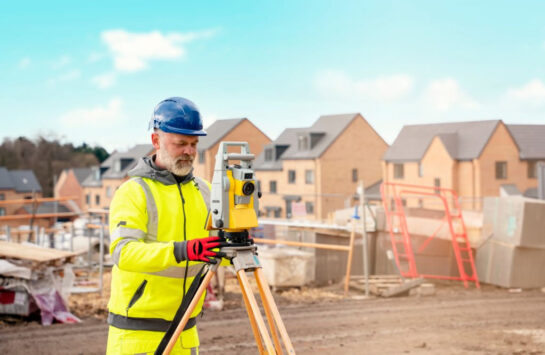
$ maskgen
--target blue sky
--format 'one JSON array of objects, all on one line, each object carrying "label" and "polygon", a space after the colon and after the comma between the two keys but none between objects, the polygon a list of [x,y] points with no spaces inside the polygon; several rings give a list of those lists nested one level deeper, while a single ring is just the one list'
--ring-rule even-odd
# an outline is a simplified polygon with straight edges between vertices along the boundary
[{"label": "blue sky", "polygon": [[157,2],[142,1],[36,2],[4,3],[0,20],[0,114],[2,122],[0,137],[54,135],[66,142],[98,144],[109,149],[125,149],[136,143],[149,142],[147,126],[153,107],[168,96],[185,96],[200,106],[207,126],[216,119],[247,117],[274,140],[284,128],[310,126],[320,115],[360,112],[388,143],[393,141],[404,124],[491,119],[502,119],[508,123],[545,123],[545,1],[203,1],[190,3],[185,1]]}]

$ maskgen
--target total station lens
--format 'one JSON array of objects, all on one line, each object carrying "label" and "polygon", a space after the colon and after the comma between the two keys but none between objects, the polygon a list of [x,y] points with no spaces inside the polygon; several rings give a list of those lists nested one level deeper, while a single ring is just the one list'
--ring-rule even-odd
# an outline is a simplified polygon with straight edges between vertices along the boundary
[{"label": "total station lens", "polygon": [[248,196],[252,194],[255,190],[255,186],[253,182],[245,182],[242,188],[242,191],[244,195]]}]

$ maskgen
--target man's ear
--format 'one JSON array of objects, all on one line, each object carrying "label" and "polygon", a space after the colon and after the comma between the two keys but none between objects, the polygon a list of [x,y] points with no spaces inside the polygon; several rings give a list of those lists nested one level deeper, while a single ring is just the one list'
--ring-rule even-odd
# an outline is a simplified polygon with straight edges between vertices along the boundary
[{"label": "man's ear", "polygon": [[153,132],[151,135],[152,144],[156,150],[160,149],[160,140],[159,133],[157,132]]}]

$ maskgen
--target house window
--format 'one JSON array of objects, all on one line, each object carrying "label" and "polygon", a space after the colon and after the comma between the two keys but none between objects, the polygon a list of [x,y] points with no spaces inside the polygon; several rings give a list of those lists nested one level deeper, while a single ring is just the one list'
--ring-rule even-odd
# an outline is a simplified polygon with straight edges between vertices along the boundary
[{"label": "house window", "polygon": [[107,197],[111,197],[111,188],[112,187],[108,186],[106,188],[106,195]]},{"label": "house window", "polygon": [[305,202],[306,213],[309,214],[314,214],[314,203],[312,202]]},{"label": "house window", "polygon": [[507,179],[507,162],[503,161],[497,161],[495,164],[495,175],[496,179]]},{"label": "house window", "polygon": [[0,195],[0,200],[5,200],[5,195],[6,194],[2,193]]},{"label": "house window", "polygon": [[96,194],[98,195],[95,195],[95,204],[98,206],[100,203],[100,195]]},{"label": "house window", "polygon": [[277,191],[277,182],[273,180],[269,182],[269,189],[270,193],[276,193]]},{"label": "house window", "polygon": [[281,216],[281,208],[278,208],[274,210],[274,217],[276,218],[280,218]]},{"label": "house window", "polygon": [[288,173],[288,183],[293,184],[296,182],[296,171],[294,170],[289,170]]},{"label": "house window", "polygon": [[358,180],[358,169],[354,168],[356,169],[352,169],[352,182],[357,182]]},{"label": "house window", "polygon": [[88,194],[86,196],[86,205],[90,205],[91,201],[90,203],[91,199],[91,196],[92,195]]},{"label": "house window", "polygon": [[202,164],[203,163],[205,162],[205,151],[203,150],[204,151],[199,151],[198,154],[198,162]]},{"label": "house window", "polygon": [[313,184],[314,182],[314,170],[305,170],[305,183],[308,184]]},{"label": "house window", "polygon": [[528,161],[527,168],[527,177],[531,179],[533,179],[537,178],[537,162],[535,161]]},{"label": "house window", "polygon": [[440,194],[441,182],[440,178],[435,178],[434,180],[435,192],[436,194]]},{"label": "house window", "polygon": [[267,148],[265,151],[265,161],[272,161],[273,159],[273,149],[271,148]]},{"label": "house window", "polygon": [[0,216],[2,216],[6,215],[6,211],[5,208],[0,207]]},{"label": "house window", "polygon": [[422,163],[419,162],[418,165],[418,175],[419,177],[423,177],[423,168]]},{"label": "house window", "polygon": [[394,178],[397,179],[403,179],[404,177],[404,165],[402,164],[394,164]]}]

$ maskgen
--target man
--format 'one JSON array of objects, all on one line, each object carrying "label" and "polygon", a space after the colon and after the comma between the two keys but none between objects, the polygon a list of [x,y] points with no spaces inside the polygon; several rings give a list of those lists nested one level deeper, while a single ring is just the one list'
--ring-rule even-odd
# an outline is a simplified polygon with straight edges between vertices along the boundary
[{"label": "man", "polygon": [[[151,137],[156,153],[151,157],[143,157],[134,169],[129,172],[130,179],[117,190],[110,207],[110,229],[111,241],[110,250],[115,264],[112,270],[111,292],[108,321],[110,325],[107,348],[107,354],[130,354],[153,353],[157,348],[198,271],[202,268],[202,262],[218,262],[213,258],[224,256],[212,249],[223,245],[217,236],[210,237],[208,231],[204,229],[209,204],[210,184],[192,174],[192,164],[196,155],[199,136],[206,136],[198,109],[191,101],[177,96],[160,102],[155,109],[149,126],[154,130]],[[199,340],[195,324],[204,299],[204,294],[171,352],[173,354],[198,354]]]}]

